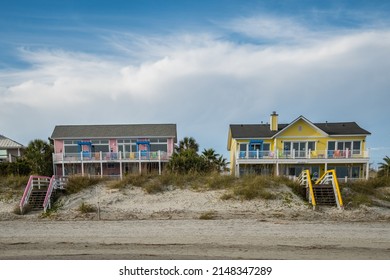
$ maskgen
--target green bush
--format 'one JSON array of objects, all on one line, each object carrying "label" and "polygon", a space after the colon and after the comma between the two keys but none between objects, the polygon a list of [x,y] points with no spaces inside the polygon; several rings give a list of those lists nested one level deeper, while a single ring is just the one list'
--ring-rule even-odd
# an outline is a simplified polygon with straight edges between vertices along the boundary
[{"label": "green bush", "polygon": [[68,181],[66,185],[66,193],[69,194],[77,193],[84,189],[90,188],[90,187],[95,185],[103,181],[103,179],[94,177],[80,176],[73,176],[68,179]]}]

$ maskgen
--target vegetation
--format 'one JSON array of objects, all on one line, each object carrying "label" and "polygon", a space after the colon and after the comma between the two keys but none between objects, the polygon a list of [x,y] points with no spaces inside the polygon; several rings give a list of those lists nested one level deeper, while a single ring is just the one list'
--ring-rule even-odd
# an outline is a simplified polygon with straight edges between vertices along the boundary
[{"label": "vegetation", "polygon": [[390,175],[390,159],[387,155],[384,159],[383,157],[383,163],[380,163],[379,166],[378,177],[389,177]]},{"label": "vegetation", "polygon": [[24,153],[23,157],[19,158],[12,162],[4,162],[0,163],[0,176],[7,176],[11,175],[18,176],[30,175],[30,174],[46,176],[51,176],[53,173],[53,165],[52,161],[53,145],[50,143],[44,141],[44,140],[37,139],[30,142],[27,147]]},{"label": "vegetation", "polygon": [[24,189],[28,181],[28,177],[26,176],[17,176],[11,175],[9,176],[0,176],[0,200],[6,201],[10,201],[14,199],[19,199],[23,196]]},{"label": "vegetation", "polygon": [[16,204],[13,210],[13,213],[19,215],[23,215],[30,212],[32,209],[30,205],[28,204],[27,204],[21,209],[18,203],[17,206]]},{"label": "vegetation", "polygon": [[66,192],[67,194],[71,194],[79,192],[84,189],[88,188],[97,184],[103,180],[103,179],[95,177],[77,176],[72,176],[71,178],[70,176],[66,186]]},{"label": "vegetation", "polygon": [[27,161],[23,158],[19,158],[15,161],[11,162],[1,162],[0,165],[0,175],[3,176],[21,176],[28,175],[32,172],[30,166]]},{"label": "vegetation", "polygon": [[202,213],[199,217],[199,219],[204,220],[211,220],[215,218],[215,213],[212,211],[207,211],[209,212]]},{"label": "vegetation", "polygon": [[168,164],[169,171],[175,173],[179,174],[198,173],[209,173],[217,171],[218,172],[226,170],[226,166],[227,164],[226,159],[222,156],[216,153],[214,149],[206,149],[200,154],[198,153],[199,145],[194,138],[190,137],[186,137],[180,141],[178,146],[176,147],[175,152],[172,156]]},{"label": "vegetation", "polygon": [[386,189],[390,188],[390,177],[382,176],[383,177],[372,178],[368,180],[350,181],[352,182],[342,183],[340,185],[344,204],[348,207],[357,207],[361,205],[365,205],[369,206],[377,204],[379,200],[390,201],[390,193],[388,190],[386,193]]},{"label": "vegetation", "polygon": [[94,206],[90,204],[83,202],[82,202],[80,206],[79,206],[77,210],[80,211],[80,212],[85,214],[86,213],[92,213],[97,212],[97,208]]},{"label": "vegetation", "polygon": [[27,147],[25,151],[24,157],[29,165],[33,174],[47,176],[51,176],[53,173],[52,155],[53,151],[53,147],[51,144],[39,139],[37,139],[30,142]]}]

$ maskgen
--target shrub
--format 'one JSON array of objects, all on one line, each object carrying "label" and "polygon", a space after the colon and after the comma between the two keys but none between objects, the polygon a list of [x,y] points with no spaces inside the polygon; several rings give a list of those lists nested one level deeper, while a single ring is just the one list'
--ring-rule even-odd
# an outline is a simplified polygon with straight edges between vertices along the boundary
[{"label": "shrub", "polygon": [[80,206],[79,206],[77,210],[81,212],[82,213],[92,213],[97,212],[97,208],[94,206],[90,204],[83,202],[82,202]]},{"label": "shrub", "polygon": [[79,176],[73,176],[71,177],[70,177],[66,185],[66,193],[71,194],[79,192],[84,189],[88,188],[97,184],[103,180],[100,178],[93,177]]},{"label": "shrub", "polygon": [[28,204],[27,204],[21,209],[19,205],[20,204],[16,205],[15,206],[13,210],[13,213],[19,215],[23,215],[29,213],[32,209],[30,205]]},{"label": "shrub", "polygon": [[166,190],[166,188],[164,188],[164,186],[160,181],[156,180],[152,180],[143,185],[145,186],[143,187],[146,192],[150,194],[160,193]]},{"label": "shrub", "polygon": [[228,175],[221,175],[217,173],[212,173],[214,174],[211,174],[206,177],[206,184],[208,188],[213,190],[220,189],[225,189],[230,188],[234,185],[237,180],[235,177]]},{"label": "shrub", "polygon": [[28,176],[16,176],[10,175],[12,176],[0,176],[0,200],[3,200],[8,201],[14,199],[15,197],[20,198],[23,194],[26,185],[28,181]]},{"label": "shrub", "polygon": [[211,220],[215,218],[215,213],[213,211],[209,211],[209,212],[202,213],[199,218],[199,219],[204,220]]}]

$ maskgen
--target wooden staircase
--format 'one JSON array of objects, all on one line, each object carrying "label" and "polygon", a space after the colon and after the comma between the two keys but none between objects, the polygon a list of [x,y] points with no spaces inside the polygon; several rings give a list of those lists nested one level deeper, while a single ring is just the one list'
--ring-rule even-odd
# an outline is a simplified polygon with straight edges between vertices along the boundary
[{"label": "wooden staircase", "polygon": [[320,179],[318,179],[314,184],[311,180],[310,174],[308,170],[303,170],[298,179],[299,183],[306,188],[306,197],[315,210],[319,206],[336,206],[340,209],[343,209],[343,204],[335,170],[329,170],[322,175]]},{"label": "wooden staircase", "polygon": [[315,200],[317,204],[317,205],[336,206],[337,206],[336,201],[334,190],[332,185],[320,184],[318,185],[314,185],[313,189]]},{"label": "wooden staircase", "polygon": [[66,181],[62,178],[57,178],[54,176],[50,177],[42,176],[30,176],[29,180],[26,186],[23,196],[19,205],[22,215],[27,204],[31,210],[42,210],[46,212],[47,209],[50,209],[54,192],[58,189],[63,189],[65,185]]},{"label": "wooden staircase", "polygon": [[47,189],[37,189],[35,190],[33,189],[30,195],[30,197],[28,203],[31,208],[31,210],[43,210],[43,202],[44,202],[47,191]]}]

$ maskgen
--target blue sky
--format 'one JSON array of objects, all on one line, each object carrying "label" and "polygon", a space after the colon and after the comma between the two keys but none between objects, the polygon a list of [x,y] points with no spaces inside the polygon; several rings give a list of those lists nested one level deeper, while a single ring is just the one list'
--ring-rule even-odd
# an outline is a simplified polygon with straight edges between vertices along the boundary
[{"label": "blue sky", "polygon": [[390,1],[240,1],[218,0],[196,1],[24,1],[13,0],[0,2],[0,133],[26,145],[33,139],[47,139],[56,124],[145,123],[177,123],[179,138],[192,135],[200,144],[202,149],[211,147],[227,157],[226,143],[229,123],[267,123],[271,111],[278,111],[280,122],[288,123],[302,115],[313,122],[355,121],[373,134],[367,138],[373,163],[381,162],[383,157],[390,154],[390,128],[388,113],[390,102]]}]

